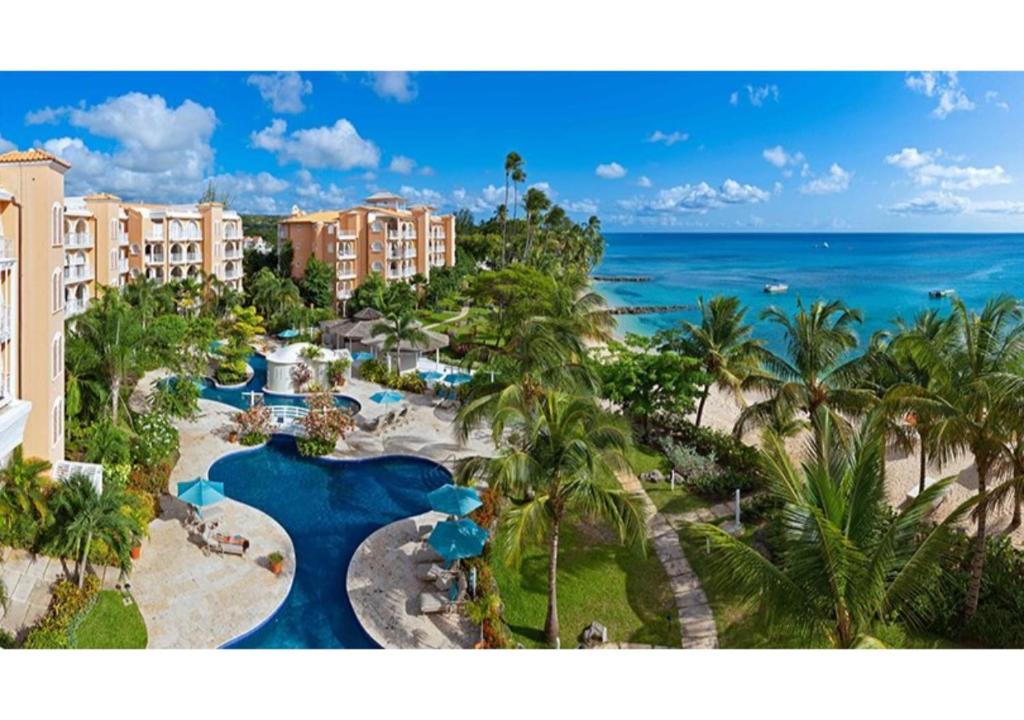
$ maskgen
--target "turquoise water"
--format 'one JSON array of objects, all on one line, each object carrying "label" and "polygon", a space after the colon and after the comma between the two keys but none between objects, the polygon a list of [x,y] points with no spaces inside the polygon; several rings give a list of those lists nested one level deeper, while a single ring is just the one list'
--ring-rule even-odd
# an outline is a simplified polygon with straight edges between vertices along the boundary
[{"label": "turquoise water", "polygon": [[[649,283],[596,283],[597,288],[613,306],[689,304],[716,294],[737,295],[750,309],[748,319],[756,325],[758,334],[776,347],[780,337],[778,329],[756,319],[759,311],[772,304],[793,311],[797,300],[838,299],[862,310],[865,321],[859,332],[863,341],[875,330],[891,327],[891,320],[898,315],[908,318],[922,308],[949,308],[949,300],[929,300],[928,290],[954,288],[970,307],[980,307],[990,296],[1003,292],[1024,296],[1024,234],[657,234],[607,233],[606,255],[595,274],[652,275]],[[649,334],[676,323],[680,318],[695,319],[694,311],[667,314],[618,317],[620,334],[631,332]],[[763,285],[777,279],[790,285],[785,295],[765,295]]]},{"label": "turquoise water", "polygon": [[333,460],[301,457],[291,437],[276,436],[264,447],[229,455],[212,464],[208,479],[224,483],[225,495],[264,511],[284,527],[295,545],[296,573],[293,586],[282,607],[259,629],[229,646],[235,648],[372,648],[376,646],[363,630],[349,603],[346,587],[346,575],[349,562],[358,545],[376,529],[401,518],[419,514],[429,509],[427,493],[449,482],[452,476],[441,466],[426,459],[407,456],[384,456],[363,460]]}]

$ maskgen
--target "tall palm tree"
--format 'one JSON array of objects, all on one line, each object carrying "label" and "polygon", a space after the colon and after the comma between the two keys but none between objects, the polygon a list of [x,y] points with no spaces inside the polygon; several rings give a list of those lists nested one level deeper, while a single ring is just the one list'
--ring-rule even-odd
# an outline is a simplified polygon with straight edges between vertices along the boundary
[{"label": "tall palm tree", "polygon": [[456,470],[459,482],[467,484],[476,479],[486,480],[491,488],[512,501],[513,507],[502,514],[505,543],[500,549],[510,562],[518,559],[524,549],[535,544],[546,544],[548,555],[548,605],[544,631],[549,645],[557,645],[560,634],[557,593],[559,544],[562,527],[570,513],[578,512],[601,518],[612,525],[622,541],[642,542],[645,522],[637,505],[616,483],[615,471],[628,468],[625,458],[631,443],[629,430],[621,419],[602,411],[591,398],[548,392],[537,402],[529,402],[517,392],[503,398],[492,416],[492,437],[500,449],[495,457],[475,457],[461,460]]},{"label": "tall palm tree", "polygon": [[524,206],[526,213],[527,234],[526,243],[523,254],[523,261],[528,263],[533,243],[533,236],[541,214],[550,208],[551,202],[547,195],[541,190],[537,188],[529,188],[524,198]]},{"label": "tall palm tree", "polygon": [[82,475],[76,475],[59,485],[53,495],[52,504],[55,520],[51,548],[61,556],[75,559],[79,588],[83,585],[87,561],[94,542],[102,541],[118,559],[121,569],[126,570],[130,565],[129,552],[145,531],[127,510],[130,501],[123,490],[113,483],[106,483],[102,492],[98,492],[90,480]]},{"label": "tall palm tree", "polygon": [[387,352],[393,349],[395,351],[396,369],[400,369],[400,350],[403,343],[412,346],[426,342],[428,337],[414,317],[411,312],[394,312],[388,314],[385,319],[375,324],[372,329],[373,336],[384,336],[383,350]]},{"label": "tall palm tree", "polygon": [[1024,378],[1017,372],[1024,364],[1024,309],[1019,301],[1005,294],[989,300],[980,313],[969,311],[961,299],[954,300],[950,320],[955,335],[948,350],[923,340],[907,341],[916,360],[926,365],[935,380],[929,388],[905,388],[899,394],[915,411],[929,417],[936,447],[951,455],[970,451],[974,457],[978,483],[978,503],[975,511],[976,529],[969,568],[970,578],[964,611],[967,621],[973,617],[977,609],[986,554],[989,477],[1011,439],[1020,396],[1024,391]]},{"label": "tall palm tree", "polygon": [[747,308],[742,306],[738,298],[718,295],[705,302],[703,297],[698,299],[699,322],[681,321],[678,328],[661,334],[658,338],[667,347],[687,356],[699,359],[710,381],[702,387],[694,424],[700,426],[704,409],[712,384],[723,390],[733,391],[739,404],[744,404],[741,386],[745,378],[756,370],[763,353],[763,342],[752,338],[753,326],[744,322]]},{"label": "tall palm tree", "polygon": [[833,422],[847,435],[853,430],[844,415],[859,415],[873,403],[873,392],[860,386],[864,371],[864,363],[861,357],[848,357],[859,343],[854,327],[862,321],[861,313],[837,301],[827,302],[816,301],[808,308],[798,299],[796,313],[791,317],[777,307],[768,307],[760,316],[782,327],[786,348],[785,357],[763,348],[759,353],[762,370],[748,374],[742,386],[768,393],[768,399],[749,405],[743,409],[734,427],[734,433],[738,438],[751,426],[761,426],[777,413],[785,417],[802,412],[813,421],[818,415],[818,408],[825,408],[832,417]]},{"label": "tall palm tree", "polygon": [[515,151],[511,151],[506,156],[504,164],[505,181],[504,204],[506,210],[502,217],[502,268],[507,264],[507,249],[508,239],[507,216],[507,209],[509,206],[509,183],[512,173],[522,169],[523,161],[522,157]]},{"label": "tall palm tree", "polygon": [[45,520],[49,514],[46,495],[47,481],[44,475],[51,467],[48,461],[37,458],[24,459],[23,449],[20,444],[14,450],[6,465],[0,471],[0,536],[7,536],[11,528],[17,523],[32,517],[38,520]]},{"label": "tall palm tree", "polygon": [[111,417],[114,423],[118,422],[122,386],[129,375],[138,370],[141,354],[144,348],[145,330],[134,308],[126,302],[118,292],[110,291],[103,294],[98,303],[76,321],[73,333],[81,342],[77,344],[84,357],[83,364],[92,367],[98,376],[104,379],[110,387]]},{"label": "tall palm tree", "polygon": [[514,169],[511,174],[511,178],[513,190],[512,206],[513,210],[512,218],[514,228],[515,222],[518,218],[519,196],[519,185],[525,182],[527,176],[525,171],[521,166]]},{"label": "tall palm tree", "polygon": [[710,586],[726,587],[758,606],[772,627],[781,625],[811,641],[824,639],[831,647],[845,648],[877,644],[872,635],[877,624],[897,612],[910,625],[922,621],[913,600],[936,591],[935,577],[955,545],[954,523],[968,512],[974,503],[966,503],[933,529],[924,520],[951,479],[932,485],[895,516],[885,501],[884,474],[884,437],[875,417],[868,419],[851,444],[842,440],[833,423],[833,415],[822,406],[814,423],[818,440],[809,444],[810,459],[800,471],[795,467],[780,438],[768,433],[762,461],[770,493],[784,504],[781,560],[775,565],[756,550],[714,524],[694,524],[683,528],[685,539],[711,548],[706,560],[709,570],[701,579]]}]

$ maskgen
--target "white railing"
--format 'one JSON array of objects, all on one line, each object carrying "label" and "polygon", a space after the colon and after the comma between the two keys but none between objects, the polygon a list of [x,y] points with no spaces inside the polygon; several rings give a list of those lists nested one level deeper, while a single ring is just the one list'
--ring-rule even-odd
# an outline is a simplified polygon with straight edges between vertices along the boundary
[{"label": "white railing", "polygon": [[356,254],[353,246],[346,246],[343,248],[339,247],[337,255],[337,259],[356,259]]},{"label": "white railing", "polygon": [[162,233],[158,234],[152,233],[145,238],[145,242],[164,242],[164,237]]},{"label": "white railing", "polygon": [[65,316],[69,318],[73,317],[85,312],[89,305],[89,299],[68,299],[65,304]]},{"label": "white railing", "polygon": [[404,253],[404,257],[408,259],[409,258],[414,258],[417,256],[417,252],[415,248],[407,248]]},{"label": "white railing", "polygon": [[0,305],[0,342],[5,342],[10,339],[12,332],[12,309],[10,306]]},{"label": "white railing", "polygon": [[183,264],[187,261],[184,254],[176,254],[172,253],[170,256],[170,264]]},{"label": "white railing", "polygon": [[91,234],[87,232],[75,233],[65,233],[65,240],[64,244],[66,248],[91,248],[93,245],[93,240]]},{"label": "white railing", "polygon": [[446,239],[446,233],[442,230],[436,230],[431,234],[434,239],[442,240]]},{"label": "white railing", "polygon": [[67,267],[64,268],[64,278],[66,283],[74,283],[88,281],[92,280],[94,276],[93,270],[90,266],[84,265],[77,265],[79,266]]},{"label": "white railing", "polygon": [[145,264],[163,264],[165,259],[163,255],[156,254],[152,255],[145,255]]},{"label": "white railing", "polygon": [[237,260],[242,258],[243,254],[242,249],[229,249],[225,251],[225,259],[230,260]]},{"label": "white railing", "polygon": [[127,247],[129,244],[129,238],[126,232],[121,231],[117,233],[117,241],[119,246],[123,247]]},{"label": "white railing", "polygon": [[344,300],[351,299],[353,292],[353,290],[349,288],[339,288],[336,295],[338,299]]},{"label": "white railing", "polygon": [[270,412],[270,421],[273,426],[279,429],[289,427],[300,424],[300,421],[308,415],[308,409],[304,407],[294,406],[286,406],[268,405],[267,407]]},{"label": "white railing", "polygon": [[225,280],[232,280],[240,278],[242,275],[242,271],[239,269],[235,269],[231,270],[225,270]]},{"label": "white railing", "polygon": [[338,238],[345,240],[352,240],[356,239],[356,234],[354,231],[342,230],[338,232]]},{"label": "white railing", "polygon": [[13,239],[0,235],[0,261],[14,261],[15,259]]},{"label": "white railing", "polygon": [[398,232],[393,230],[389,230],[387,233],[387,238],[390,240],[398,240],[399,238],[399,234]]},{"label": "white railing", "polygon": [[127,258],[120,258],[118,265],[118,270],[120,274],[124,274],[129,272],[129,263]]},{"label": "white railing", "polygon": [[0,374],[0,406],[6,405],[14,399],[11,384],[11,373]]},{"label": "white railing", "polygon": [[341,280],[355,279],[357,275],[354,270],[343,269],[338,271],[337,278]]},{"label": "white railing", "polygon": [[203,260],[201,254],[195,253],[190,253],[186,255],[186,261],[189,263],[199,263]]}]

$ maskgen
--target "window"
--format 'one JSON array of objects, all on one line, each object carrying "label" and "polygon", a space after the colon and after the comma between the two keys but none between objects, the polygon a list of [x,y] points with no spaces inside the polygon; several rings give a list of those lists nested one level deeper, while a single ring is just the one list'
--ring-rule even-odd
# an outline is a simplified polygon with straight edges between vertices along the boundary
[{"label": "window", "polygon": [[51,312],[55,313],[63,308],[64,287],[63,276],[63,272],[60,268],[53,272],[51,283]]},{"label": "window", "polygon": [[61,396],[54,404],[52,412],[51,426],[52,430],[52,445],[58,445],[62,438],[64,431],[64,400]]},{"label": "window", "polygon": [[380,233],[382,230],[382,225],[380,221],[374,221],[371,226],[372,231],[375,233]]},{"label": "window", "polygon": [[382,263],[379,261],[374,261],[371,266],[372,270],[375,272],[381,272],[383,268]]},{"label": "window", "polygon": [[328,226],[328,234],[333,237],[336,233],[336,225],[332,224]]},{"label": "window", "polygon": [[382,251],[382,244],[379,242],[374,242],[371,247],[372,251],[373,252],[378,253]]},{"label": "window", "polygon": [[63,207],[58,203],[54,203],[51,212],[51,244],[54,246],[59,246],[63,244],[63,225],[64,221],[63,212]]},{"label": "window", "polygon": [[51,344],[51,379],[57,379],[63,371],[64,367],[64,345],[62,333],[57,333],[54,337]]}]

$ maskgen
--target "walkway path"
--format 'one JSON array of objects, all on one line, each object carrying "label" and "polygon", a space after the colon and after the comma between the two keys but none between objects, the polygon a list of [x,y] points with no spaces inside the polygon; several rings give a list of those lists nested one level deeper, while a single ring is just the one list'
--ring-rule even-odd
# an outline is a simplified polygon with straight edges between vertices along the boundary
[{"label": "walkway path", "polygon": [[657,509],[644,490],[639,480],[632,474],[618,476],[623,489],[635,496],[640,502],[647,521],[648,533],[652,544],[668,576],[671,589],[675,598],[682,636],[682,648],[687,649],[709,649],[718,647],[717,630],[713,614],[698,577],[690,565],[682,549],[676,528]]},{"label": "walkway path", "polygon": [[448,319],[425,326],[420,329],[429,330],[439,326],[454,323],[464,318],[468,315],[470,308],[469,306],[462,306],[458,314]]}]

